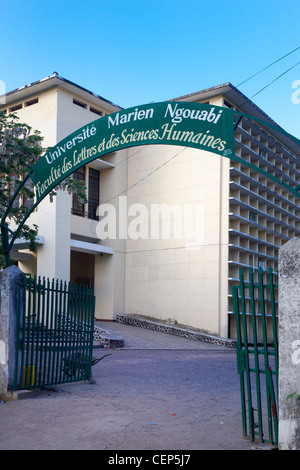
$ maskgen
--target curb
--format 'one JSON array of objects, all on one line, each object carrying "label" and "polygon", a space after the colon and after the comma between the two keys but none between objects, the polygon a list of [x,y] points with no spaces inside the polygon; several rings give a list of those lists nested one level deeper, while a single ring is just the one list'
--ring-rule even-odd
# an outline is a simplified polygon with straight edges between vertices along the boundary
[{"label": "curb", "polygon": [[164,333],[182,337],[189,339],[205,342],[229,348],[230,349],[236,349],[236,341],[208,334],[198,330],[194,330],[185,328],[180,326],[176,326],[168,325],[163,323],[157,322],[136,316],[125,314],[116,314],[116,322],[125,324],[137,327],[158,331]]},{"label": "curb", "polygon": [[108,330],[105,330],[95,324],[94,327],[94,341],[98,343],[104,348],[122,348],[124,345],[124,338],[121,336]]}]

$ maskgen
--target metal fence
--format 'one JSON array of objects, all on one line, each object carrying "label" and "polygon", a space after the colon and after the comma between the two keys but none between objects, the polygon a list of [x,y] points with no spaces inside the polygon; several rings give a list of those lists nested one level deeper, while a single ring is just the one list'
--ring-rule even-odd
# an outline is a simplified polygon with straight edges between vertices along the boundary
[{"label": "metal fence", "polygon": [[270,267],[267,273],[261,269],[255,270],[250,268],[248,272],[248,279],[244,280],[244,270],[240,268],[240,282],[232,289],[234,311],[236,319],[237,337],[237,361],[240,380],[242,415],[243,432],[244,438],[262,443],[278,444],[278,422],[277,411],[278,389],[278,372],[277,305],[278,285],[275,281],[275,275]]},{"label": "metal fence", "polygon": [[17,314],[15,360],[15,368],[13,386],[14,390],[26,389],[82,380],[90,380],[91,376],[93,341],[95,299],[93,290],[83,286],[73,285],[62,281],[26,276],[23,283],[17,288]]}]

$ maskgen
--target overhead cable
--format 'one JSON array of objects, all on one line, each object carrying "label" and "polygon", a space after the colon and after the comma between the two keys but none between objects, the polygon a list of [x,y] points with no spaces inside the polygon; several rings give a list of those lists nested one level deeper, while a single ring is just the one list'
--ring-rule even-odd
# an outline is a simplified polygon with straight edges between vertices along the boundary
[{"label": "overhead cable", "polygon": [[248,81],[264,71],[277,63],[293,53],[300,49],[300,46],[295,49],[291,51],[275,61],[270,64],[254,74],[239,84],[238,83],[237,88],[239,87]]}]

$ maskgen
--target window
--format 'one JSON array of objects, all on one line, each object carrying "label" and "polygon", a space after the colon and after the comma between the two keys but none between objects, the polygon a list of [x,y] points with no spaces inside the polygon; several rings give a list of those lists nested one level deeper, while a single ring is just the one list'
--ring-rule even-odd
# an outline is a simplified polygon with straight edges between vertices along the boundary
[{"label": "window", "polygon": [[100,116],[103,116],[103,112],[95,108],[91,107],[90,106],[90,111]]},{"label": "window", "polygon": [[250,212],[249,213],[249,220],[253,222],[256,222],[256,213]]},{"label": "window", "polygon": [[267,152],[261,150],[260,149],[259,154],[262,158],[267,159]]},{"label": "window", "polygon": [[88,218],[94,220],[98,220],[98,216],[96,215],[97,209],[99,205],[99,191],[100,187],[99,183],[100,177],[100,172],[97,170],[90,168],[89,169],[88,194]]},{"label": "window", "polygon": [[263,260],[259,260],[258,263],[258,267],[263,269],[264,271],[265,269],[265,262]]},{"label": "window", "polygon": [[82,108],[86,109],[87,107],[87,105],[86,104],[75,99],[73,99],[73,104],[74,104]]},{"label": "window", "polygon": [[25,107],[27,107],[35,104],[38,103],[39,99],[38,98],[34,98],[34,99],[29,100],[25,102]]},{"label": "window", "polygon": [[224,100],[224,105],[229,108],[231,109],[232,107],[231,103],[227,102],[229,101]]},{"label": "window", "polygon": [[15,105],[10,108],[9,109],[10,112],[12,112],[16,111],[20,109],[22,109],[22,103]]},{"label": "window", "polygon": [[34,185],[30,178],[29,178],[25,184],[25,187],[28,192],[27,191],[24,195],[23,193],[21,204],[26,207],[29,208],[34,204],[34,197],[29,193],[34,193]]},{"label": "window", "polygon": [[[16,174],[12,174],[9,176],[8,189],[9,187],[10,197],[11,199],[14,195],[18,187],[20,182],[19,180],[19,176]],[[19,208],[20,204],[20,200],[17,196],[13,203],[13,208]]]},{"label": "window", "polygon": [[[74,194],[73,196],[72,207],[72,212],[75,216],[76,215],[84,217],[84,204],[78,196]],[[83,166],[74,172],[73,176],[75,179],[85,181],[85,167]]]},{"label": "window", "polygon": [[[96,215],[97,209],[99,205],[100,185],[99,183],[100,179],[100,172],[94,169],[90,168],[88,170],[88,214],[85,213],[85,205],[80,199],[77,195],[73,195],[72,208],[72,214],[77,215],[83,217],[87,217],[93,220],[98,220],[98,216]],[[74,179],[85,181],[85,167],[82,167],[74,172]]]}]

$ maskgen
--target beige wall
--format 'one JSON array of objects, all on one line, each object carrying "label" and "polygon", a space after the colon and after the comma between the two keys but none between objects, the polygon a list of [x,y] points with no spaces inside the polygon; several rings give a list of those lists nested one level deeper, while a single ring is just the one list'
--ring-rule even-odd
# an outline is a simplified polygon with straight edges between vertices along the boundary
[{"label": "beige wall", "polygon": [[42,136],[44,137],[43,146],[46,148],[55,145],[57,141],[57,129],[56,125],[57,113],[57,88],[51,88],[39,94],[33,94],[21,101],[25,103],[25,102],[38,97],[38,103],[28,106],[23,105],[23,108],[18,110],[17,113],[20,119],[20,122],[24,122],[30,125],[34,129],[40,131]]},{"label": "beige wall", "polygon": [[[58,97],[57,123],[57,142],[63,139],[70,134],[81,127],[99,118],[99,116],[89,111],[90,101],[70,92],[70,91],[63,89],[57,89]],[[73,104],[73,98],[87,105],[86,109]]]},{"label": "beige wall", "polygon": [[[128,237],[126,260],[126,313],[151,317],[168,322],[176,323],[202,329],[215,334],[224,333],[227,316],[227,216],[228,186],[225,181],[229,166],[222,158],[207,152],[181,147],[159,146],[148,147],[129,150],[128,171],[128,207],[135,203],[144,203],[150,213],[154,204],[165,204],[169,207],[176,207],[177,211],[187,205],[200,223],[194,240],[186,238],[185,234],[177,240],[171,235],[170,239],[162,240],[133,240]],[[193,218],[193,230],[196,231],[196,219]],[[171,225],[177,220],[171,217],[169,221]]]}]

